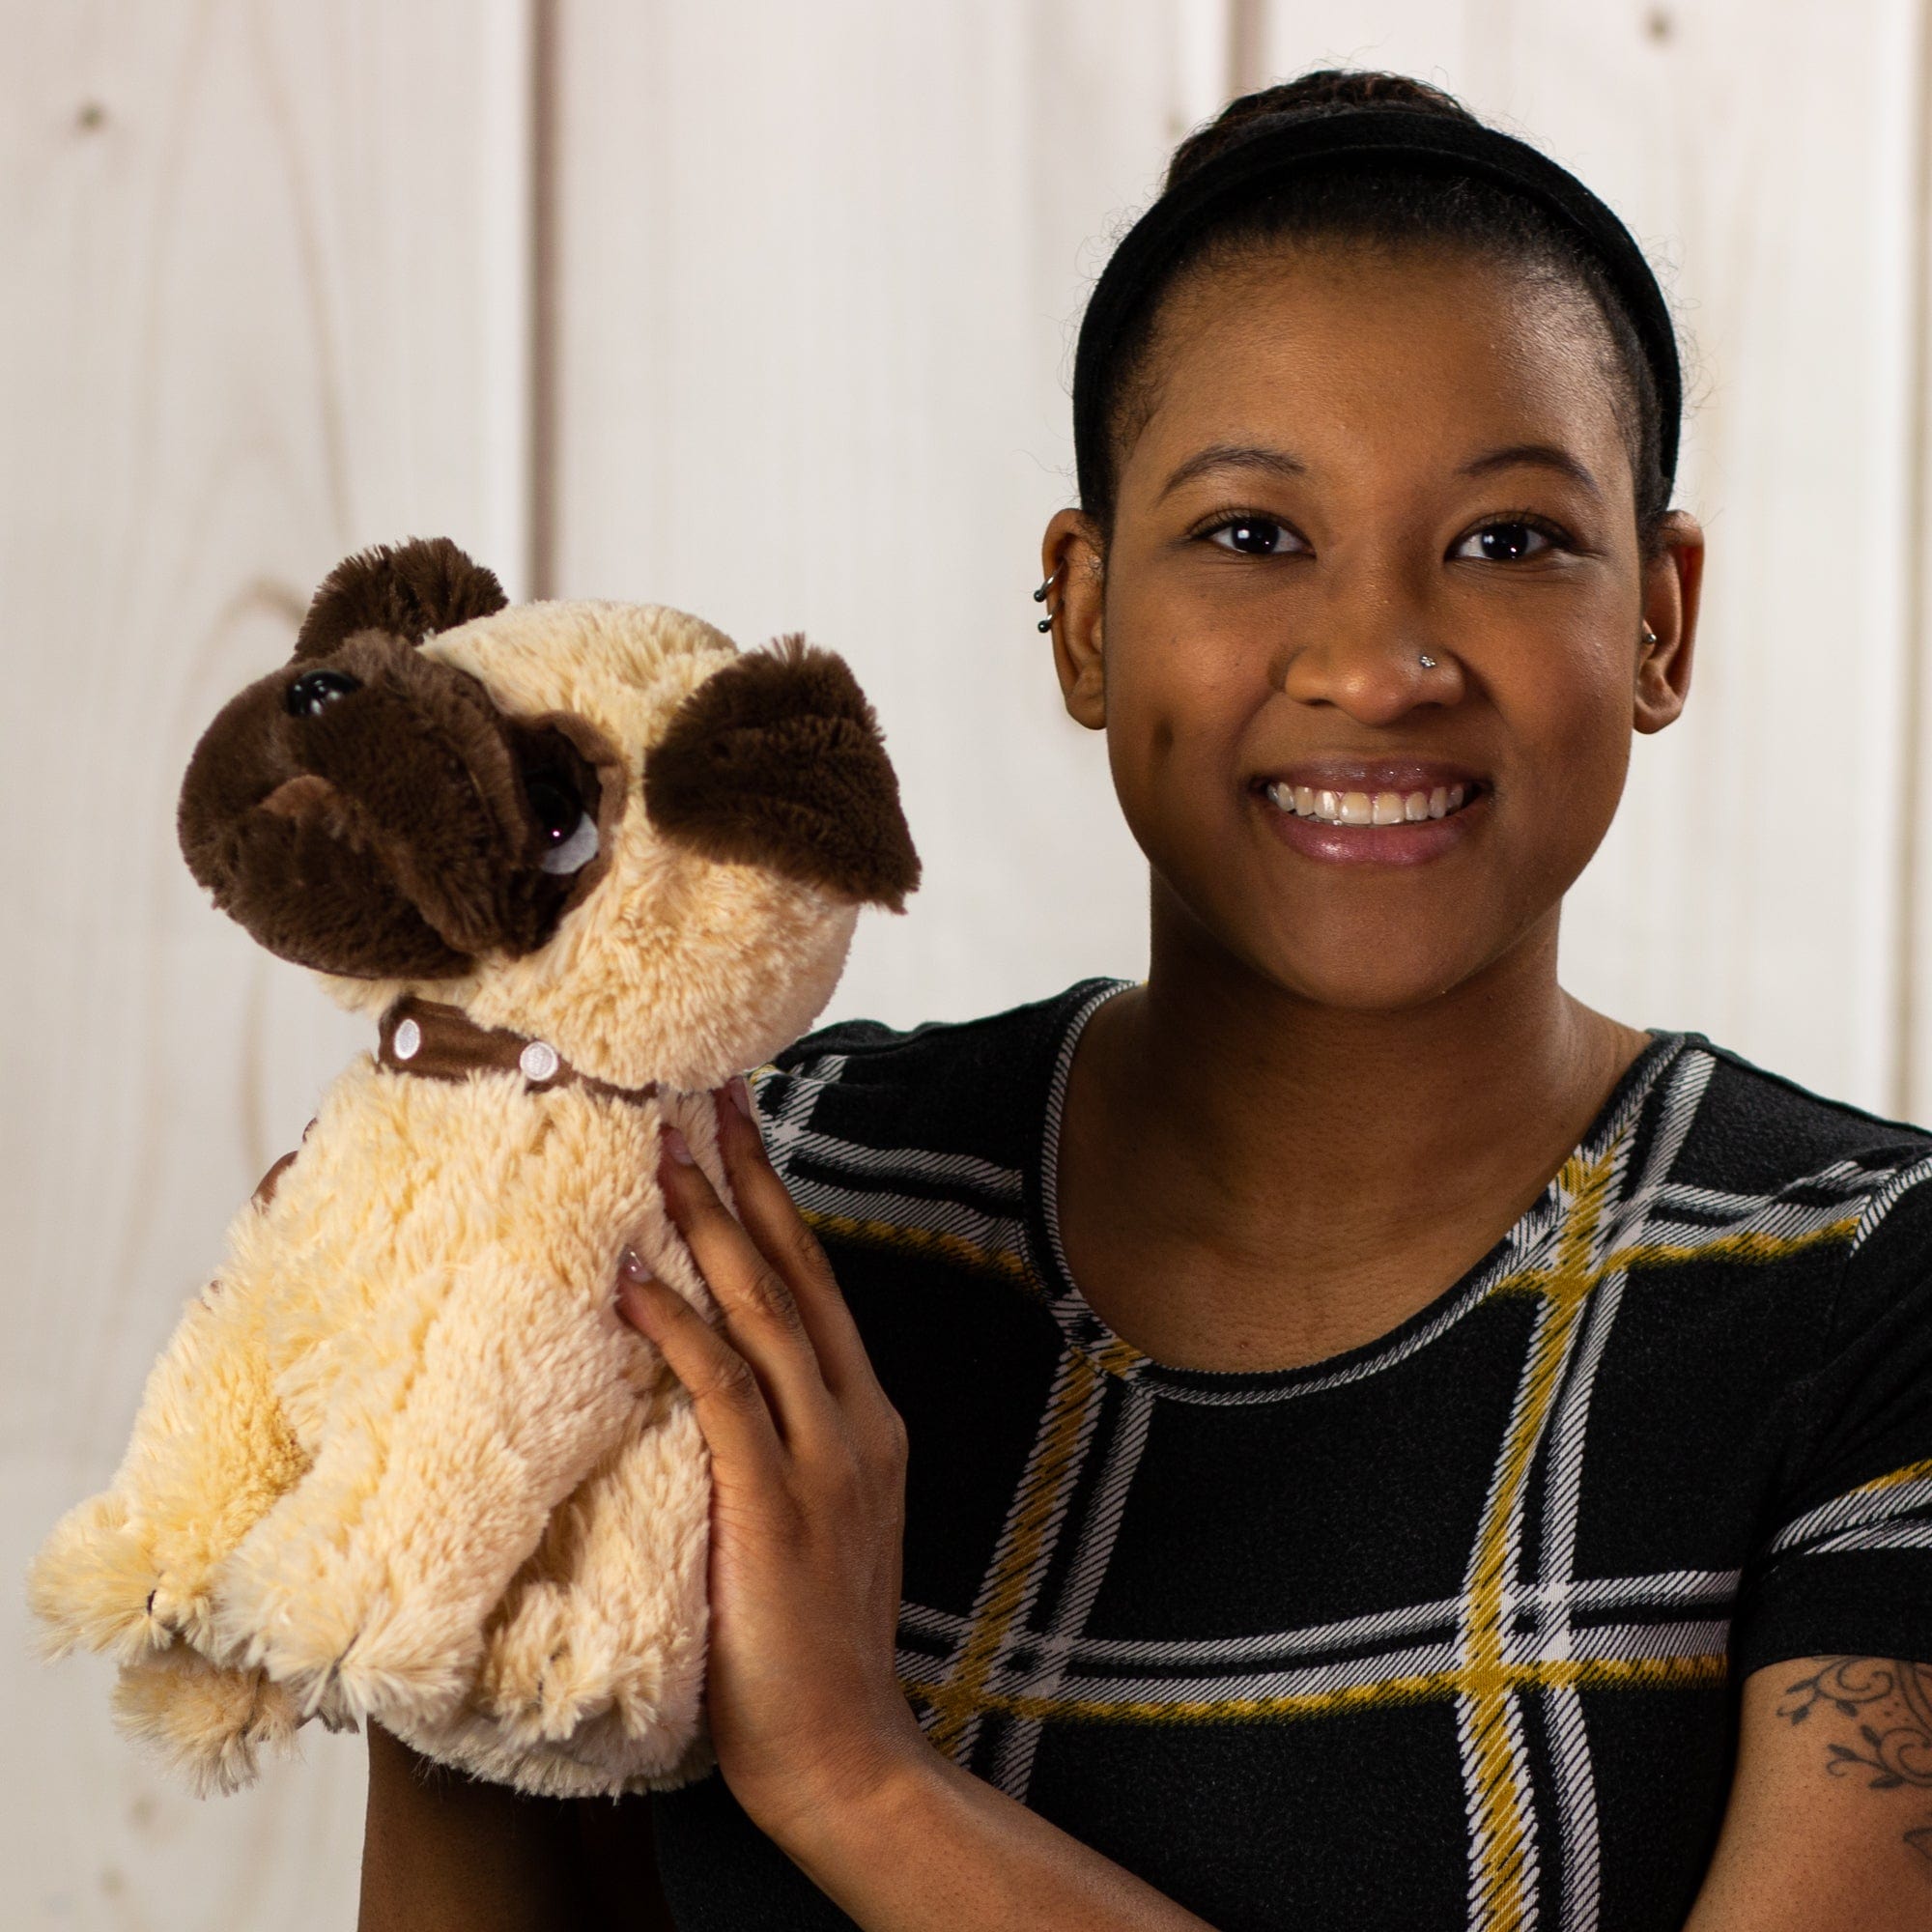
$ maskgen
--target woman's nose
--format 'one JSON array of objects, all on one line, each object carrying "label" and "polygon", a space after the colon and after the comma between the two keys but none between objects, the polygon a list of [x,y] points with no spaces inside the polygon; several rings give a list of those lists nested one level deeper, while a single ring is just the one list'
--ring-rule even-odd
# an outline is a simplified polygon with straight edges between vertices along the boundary
[{"label": "woman's nose", "polygon": [[1303,635],[1289,639],[1280,682],[1285,695],[1306,704],[1331,704],[1366,724],[1387,723],[1418,704],[1451,704],[1463,694],[1463,673],[1459,660],[1418,603],[1386,597],[1369,606],[1345,609],[1331,603],[1325,613],[1314,611],[1296,618]]}]

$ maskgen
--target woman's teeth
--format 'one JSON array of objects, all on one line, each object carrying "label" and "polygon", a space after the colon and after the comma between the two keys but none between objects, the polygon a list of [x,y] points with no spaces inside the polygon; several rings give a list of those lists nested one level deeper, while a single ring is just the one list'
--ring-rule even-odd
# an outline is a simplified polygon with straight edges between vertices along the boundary
[{"label": "woman's teeth", "polygon": [[1328,790],[1275,782],[1265,788],[1270,801],[1279,809],[1298,816],[1346,825],[1389,825],[1442,817],[1460,809],[1473,789],[1463,784],[1406,793]]}]

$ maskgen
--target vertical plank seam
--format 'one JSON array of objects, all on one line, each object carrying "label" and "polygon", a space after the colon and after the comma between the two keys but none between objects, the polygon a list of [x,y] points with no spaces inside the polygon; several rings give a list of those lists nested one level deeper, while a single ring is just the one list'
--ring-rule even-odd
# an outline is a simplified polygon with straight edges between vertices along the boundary
[{"label": "vertical plank seam", "polygon": [[1932,216],[1932,34],[1923,8],[1915,8],[1917,45],[1911,236],[1906,298],[1910,334],[1907,372],[1907,476],[1903,695],[1906,726],[1901,778],[1903,815],[1898,850],[1898,961],[1893,990],[1895,1049],[1889,1106],[1896,1118],[1915,1119],[1926,1094],[1919,1065],[1923,1025],[1917,984],[1922,949],[1920,923],[1927,913],[1920,868],[1925,847],[1918,821],[1927,805],[1925,756],[1927,680],[1922,659],[1932,643],[1925,552],[1932,499],[1932,355],[1928,354],[1927,331],[1932,320],[1927,284],[1932,266],[1925,236]]},{"label": "vertical plank seam", "polygon": [[1227,38],[1228,59],[1227,88],[1231,99],[1259,89],[1266,82],[1263,70],[1265,44],[1266,0],[1228,0]]},{"label": "vertical plank seam", "polygon": [[557,339],[558,310],[557,267],[558,0],[531,0],[530,35],[528,167],[527,381],[527,595],[534,600],[554,597],[556,550],[555,511],[558,444]]}]

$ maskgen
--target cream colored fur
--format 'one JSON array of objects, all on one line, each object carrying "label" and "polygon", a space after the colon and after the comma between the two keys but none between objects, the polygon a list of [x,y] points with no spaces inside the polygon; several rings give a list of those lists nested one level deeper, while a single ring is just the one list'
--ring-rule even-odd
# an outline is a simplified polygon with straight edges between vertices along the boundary
[{"label": "cream colored fur", "polygon": [[462,1006],[473,1020],[548,1039],[580,1070],[628,1088],[660,1081],[661,1096],[641,1106],[567,1088],[533,1094],[511,1072],[445,1082],[387,1069],[364,1052],[335,1080],[269,1204],[236,1215],[216,1280],[191,1299],[150,1375],[126,1453],[108,1487],[63,1517],[30,1568],[29,1594],[49,1658],[82,1645],[120,1659],[114,1716],[203,1792],[234,1790],[257,1776],[261,1749],[287,1750],[309,1716],[341,1729],[374,1719],[432,1757],[532,1792],[576,1796],[678,1786],[715,1763],[703,1716],[709,1460],[683,1386],[612,1306],[615,1262],[624,1241],[713,1321],[718,1310],[666,1211],[654,1174],[659,1119],[675,1120],[727,1203],[707,1090],[763,1062],[815,1020],[838,980],[858,912],[853,901],[751,865],[713,863],[656,836],[642,808],[642,759],[683,697],[737,654],[729,639],[695,619],[658,607],[582,603],[517,606],[430,639],[421,648],[477,676],[505,714],[578,713],[622,748],[629,780],[621,812],[603,814],[610,867],[536,954],[488,961],[462,981],[373,981],[318,974],[332,997],[374,1019],[405,991]]}]

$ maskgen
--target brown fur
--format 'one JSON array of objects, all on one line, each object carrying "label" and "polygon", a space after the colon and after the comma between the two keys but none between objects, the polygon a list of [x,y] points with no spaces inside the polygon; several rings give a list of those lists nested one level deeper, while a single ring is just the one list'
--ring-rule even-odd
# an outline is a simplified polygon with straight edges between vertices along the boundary
[{"label": "brown fur", "polygon": [[399,546],[377,545],[342,560],[320,584],[298,637],[294,657],[304,662],[326,656],[355,632],[375,629],[414,645],[424,637],[504,608],[507,600],[496,574],[473,561],[448,538],[412,539]]},{"label": "brown fur", "polygon": [[[184,857],[217,903],[273,953],[321,970],[360,977],[456,977],[490,948],[522,954],[541,946],[564,909],[593,885],[601,867],[572,879],[540,869],[545,842],[524,782],[534,770],[560,775],[598,820],[622,802],[621,757],[585,721],[565,717],[521,722],[503,719],[474,676],[420,654],[405,636],[360,626],[327,650],[301,644],[289,665],[244,689],[219,712],[194,750],[181,794],[177,824]],[[456,612],[485,594],[448,561],[446,542],[435,554],[436,581],[358,575],[345,563],[318,595],[315,610],[362,615],[376,603]],[[292,716],[284,699],[298,678],[322,668],[343,672],[360,685],[311,716]],[[334,615],[313,631],[328,636]]]},{"label": "brown fur", "polygon": [[644,796],[651,822],[712,860],[763,865],[781,872],[899,911],[921,869],[901,811],[897,783],[871,708],[843,661],[793,635],[740,658],[694,691],[645,764]]}]

